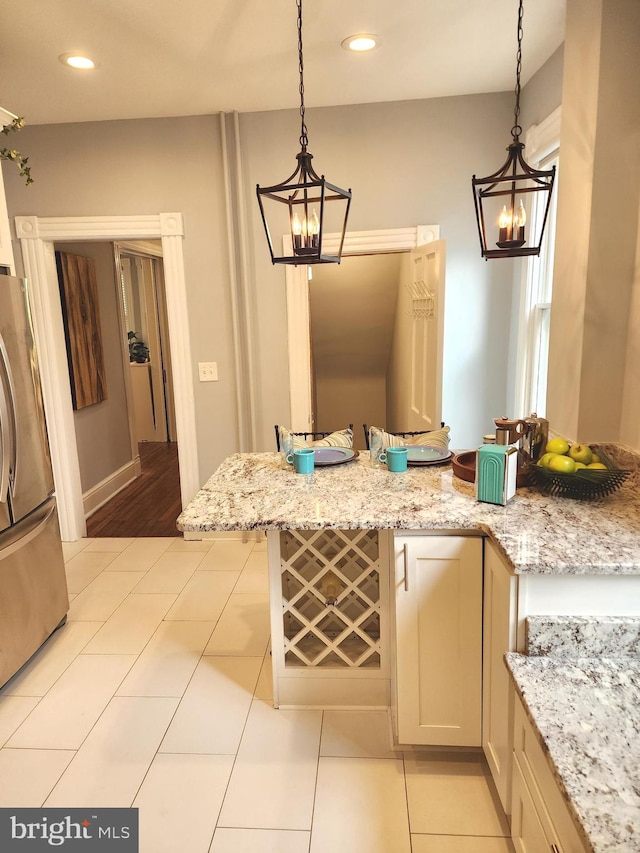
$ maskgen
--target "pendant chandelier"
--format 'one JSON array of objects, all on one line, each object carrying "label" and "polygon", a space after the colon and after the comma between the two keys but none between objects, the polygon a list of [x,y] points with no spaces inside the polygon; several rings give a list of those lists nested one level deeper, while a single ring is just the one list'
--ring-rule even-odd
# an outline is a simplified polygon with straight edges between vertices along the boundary
[{"label": "pendant chandelier", "polygon": [[519,123],[521,85],[520,84],[523,26],[523,0],[519,1],[517,40],[518,44],[515,95],[514,124],[511,130],[513,141],[507,148],[508,158],[498,171],[484,178],[472,178],[475,209],[482,255],[485,259],[494,258],[539,255],[550,204],[555,175],[555,166],[549,170],[537,170],[528,165],[523,158],[524,144],[519,140],[522,129]]},{"label": "pendant chandelier", "polygon": [[[271,256],[272,263],[297,264],[340,263],[351,197],[351,190],[344,190],[326,181],[324,176],[318,176],[311,163],[312,156],[308,151],[308,136],[305,118],[302,37],[302,0],[296,0],[297,4],[300,110],[301,123],[300,142],[301,149],[297,156],[298,165],[293,174],[280,184],[267,187],[256,187],[258,201]],[[274,253],[273,239],[279,240],[282,234],[291,234],[292,255]],[[330,244],[325,235],[330,233],[332,237]]]}]

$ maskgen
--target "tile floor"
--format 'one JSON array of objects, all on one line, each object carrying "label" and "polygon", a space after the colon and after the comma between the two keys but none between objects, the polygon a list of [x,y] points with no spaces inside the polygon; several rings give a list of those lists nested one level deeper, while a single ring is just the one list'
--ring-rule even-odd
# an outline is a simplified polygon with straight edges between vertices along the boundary
[{"label": "tile floor", "polygon": [[185,542],[179,539],[88,539],[64,545],[71,602],[68,621],[0,692],[0,806],[139,806],[141,853],[377,853],[507,853],[512,850],[505,819],[496,800],[483,759],[477,753],[428,755],[391,750],[386,712],[274,710],[271,701],[266,543],[241,541]]}]

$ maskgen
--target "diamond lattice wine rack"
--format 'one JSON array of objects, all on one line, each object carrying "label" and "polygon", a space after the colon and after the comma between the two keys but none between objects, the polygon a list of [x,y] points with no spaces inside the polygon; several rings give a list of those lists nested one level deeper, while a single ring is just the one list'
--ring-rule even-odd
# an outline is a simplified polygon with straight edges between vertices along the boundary
[{"label": "diamond lattice wine rack", "polygon": [[381,598],[378,531],[373,530],[329,530],[280,532],[280,550],[284,643],[284,663],[286,669],[305,667],[349,670],[358,669],[379,670],[381,665]]}]

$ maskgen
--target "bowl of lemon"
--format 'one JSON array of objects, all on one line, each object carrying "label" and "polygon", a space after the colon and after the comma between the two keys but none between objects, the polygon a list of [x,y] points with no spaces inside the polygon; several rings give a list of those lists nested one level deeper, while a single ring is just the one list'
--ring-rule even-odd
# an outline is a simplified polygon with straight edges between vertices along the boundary
[{"label": "bowl of lemon", "polygon": [[632,472],[616,468],[599,447],[597,451],[588,445],[577,443],[571,444],[561,437],[554,437],[546,444],[545,451],[537,462],[528,466],[529,480],[547,494],[588,500],[606,496],[617,490]]}]

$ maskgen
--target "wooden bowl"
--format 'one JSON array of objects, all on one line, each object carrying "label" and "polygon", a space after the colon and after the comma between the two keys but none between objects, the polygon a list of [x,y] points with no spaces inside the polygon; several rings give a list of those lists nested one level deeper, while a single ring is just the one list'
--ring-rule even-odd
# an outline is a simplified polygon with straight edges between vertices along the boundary
[{"label": "wooden bowl", "polygon": [[459,478],[468,482],[474,483],[476,474],[476,459],[477,451],[473,450],[459,453],[452,456],[452,468],[455,475]]}]

